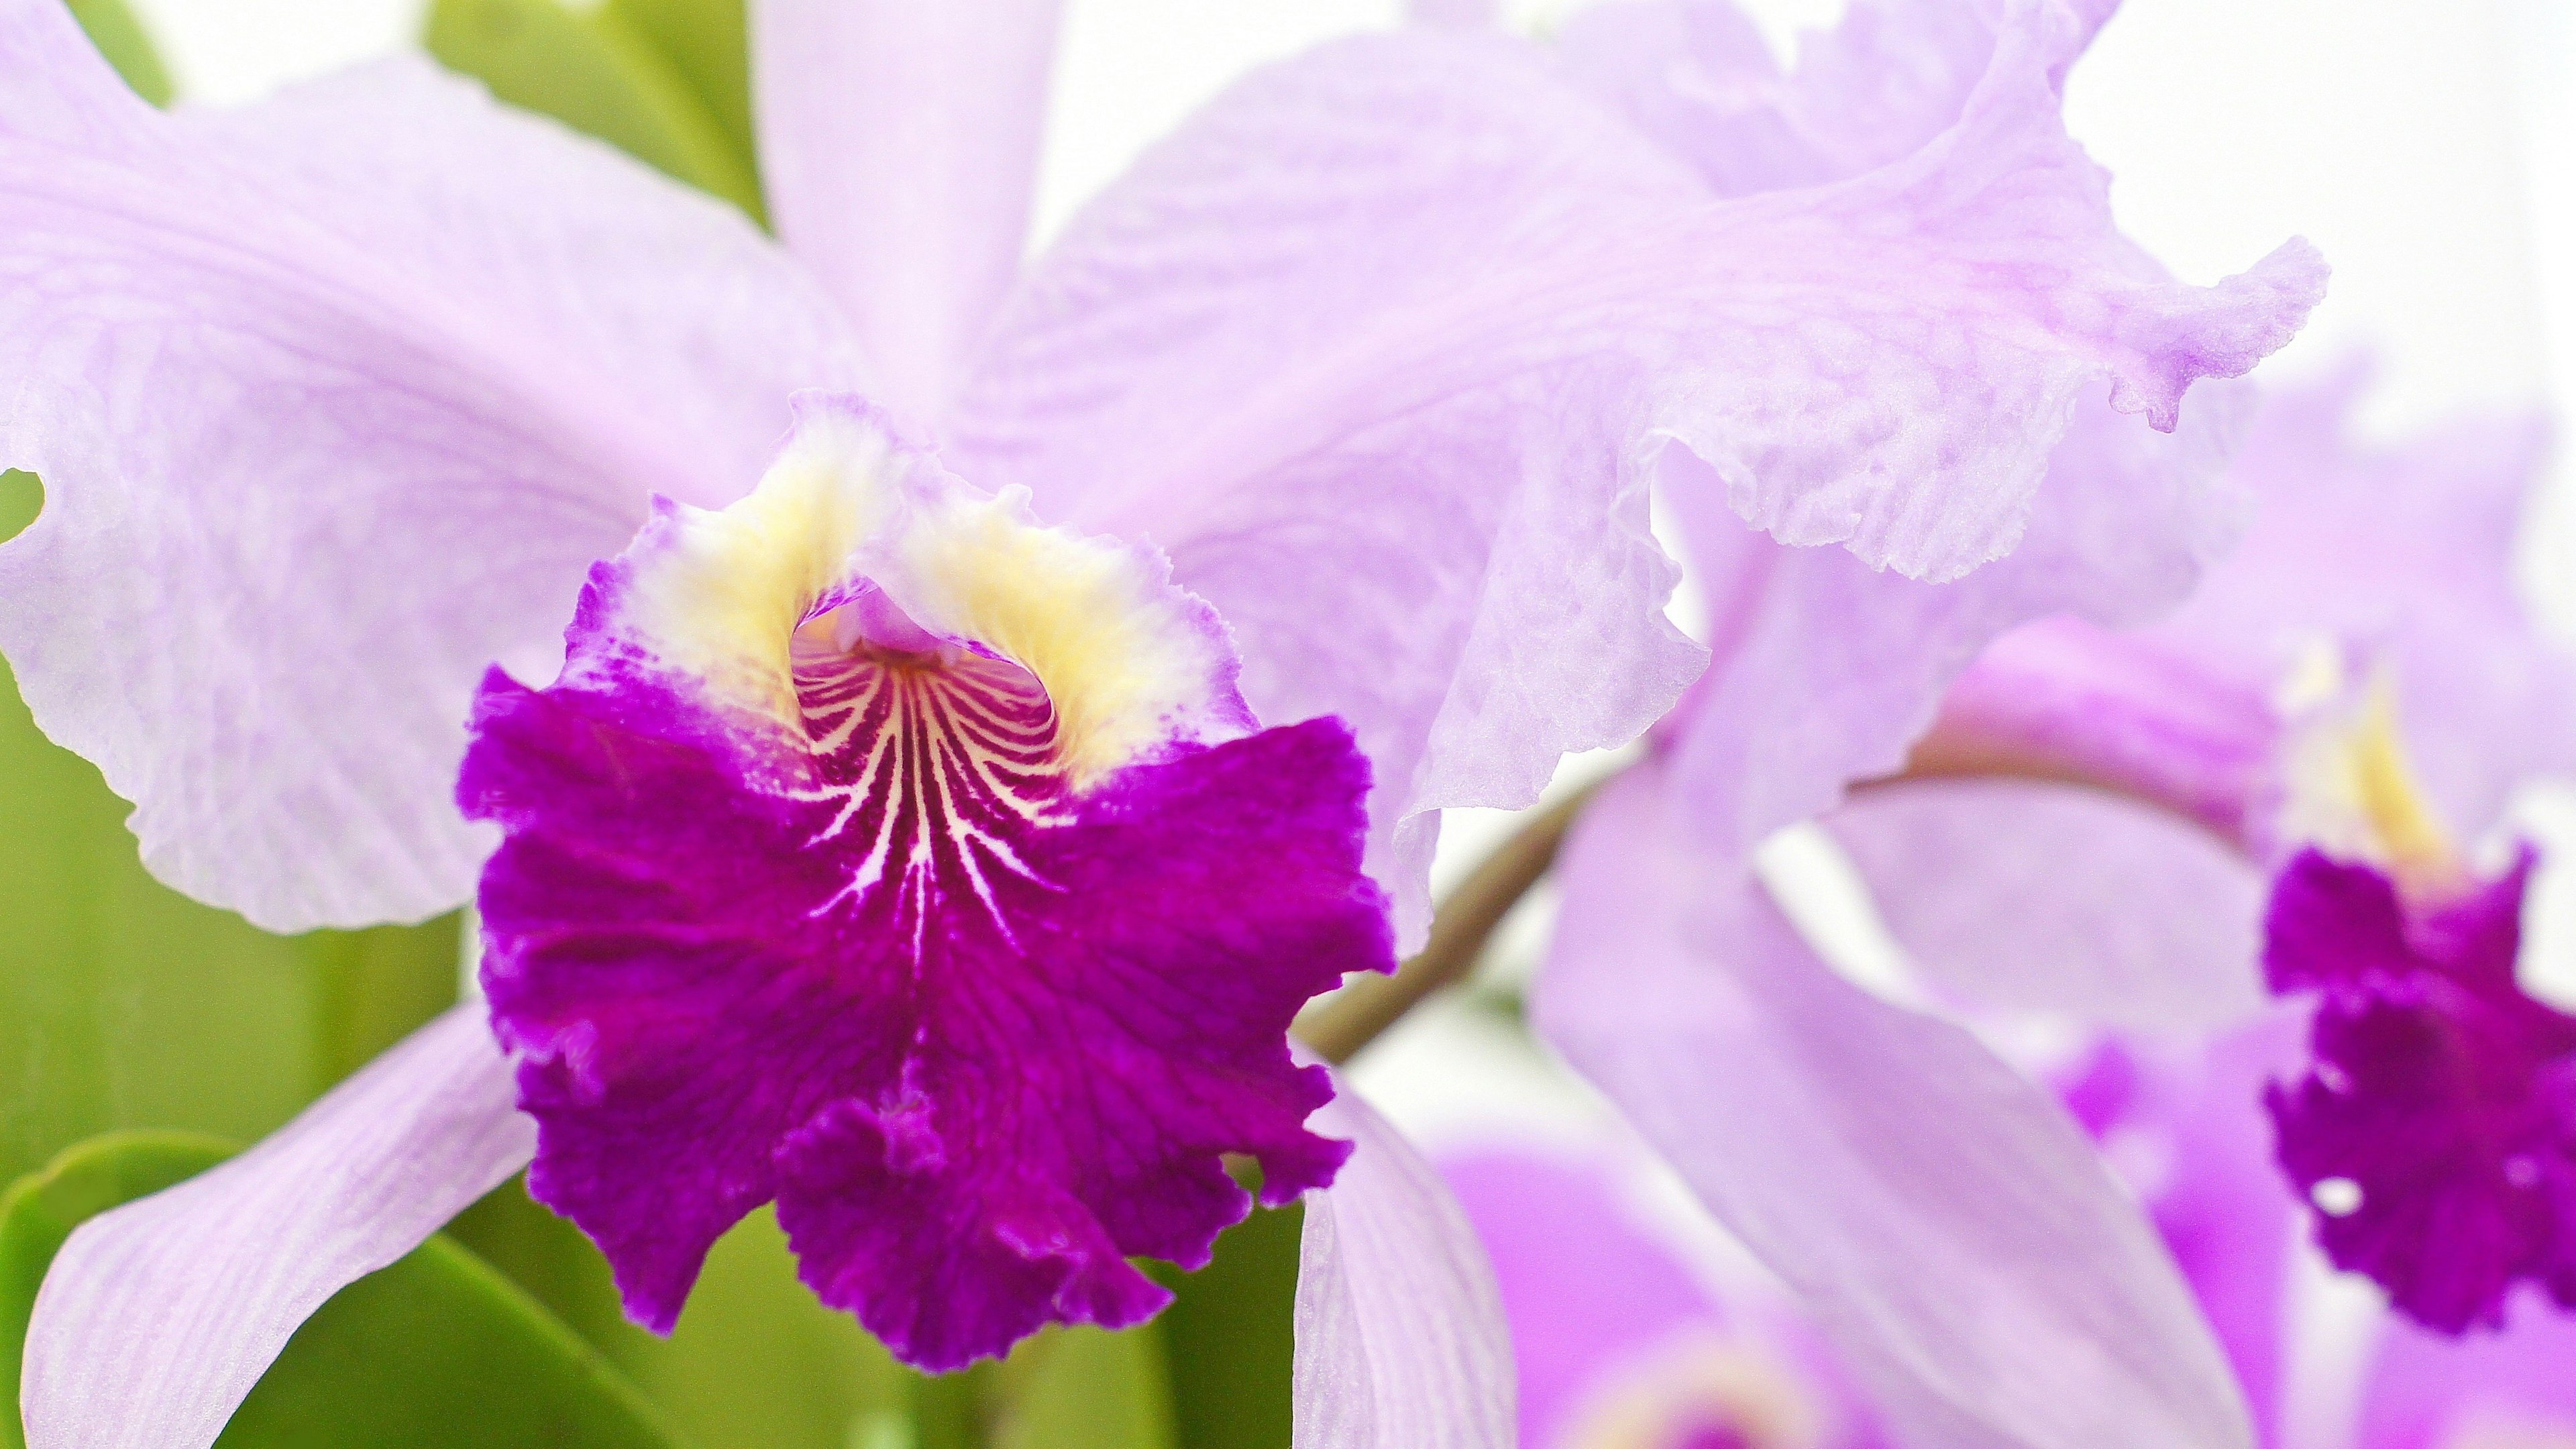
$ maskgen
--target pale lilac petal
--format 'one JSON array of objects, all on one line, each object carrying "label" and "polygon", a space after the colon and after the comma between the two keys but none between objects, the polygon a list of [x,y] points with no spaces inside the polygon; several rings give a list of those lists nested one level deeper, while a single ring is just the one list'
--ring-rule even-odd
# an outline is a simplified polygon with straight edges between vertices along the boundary
[{"label": "pale lilac petal", "polygon": [[1870,886],[1883,919],[1916,968],[1950,998],[1974,1007],[2056,1013],[2121,1029],[2203,1031],[2248,1017],[2264,1003],[2257,970],[2265,885],[2243,857],[2214,835],[2113,795],[2038,781],[1919,781],[1862,793],[1824,821]]},{"label": "pale lilac petal", "polygon": [[2162,1052],[2128,1040],[2104,1043],[2062,1092],[2068,1103],[2139,1195],[2203,1308],[2250,1402],[2262,1444],[2279,1444],[2292,1352],[2294,1249],[2304,1229],[2274,1158],[2273,1133],[2260,1101],[2266,1081],[2295,1066],[2302,1052],[2300,1025],[2292,1014],[2276,1012],[2205,1046]]},{"label": "pale lilac petal", "polygon": [[[1022,482],[1082,527],[1151,535],[1242,634],[1248,696],[1265,717],[1333,711],[1351,719],[1379,767],[1375,869],[1418,930],[1422,889],[1393,868],[1423,851],[1402,822],[1440,805],[1526,803],[1560,753],[1635,728],[1654,689],[1602,694],[1623,676],[1663,684],[1690,666],[1658,616],[1668,574],[1636,521],[1641,478],[1667,440],[1702,454],[1732,509],[1789,542],[1846,542],[1866,562],[1928,577],[1952,577],[2005,551],[2020,535],[2044,461],[2088,387],[2166,427],[2190,378],[2240,371],[2287,336],[2322,282],[2312,255],[2297,246],[2216,291],[2191,290],[2147,274],[2110,228],[2098,172],[2063,135],[2050,71],[2069,38],[2054,10],[2018,10],[1958,125],[1898,163],[1833,187],[1720,202],[1681,160],[1563,83],[1535,50],[1497,37],[1425,28],[1346,42],[1252,76],[1153,152],[1087,212],[1014,300],[960,406],[958,466],[987,482]],[[1530,521],[1537,480],[1582,499],[1580,531],[1554,534]],[[1318,581],[1348,579],[1337,610],[1311,608]],[[1352,500],[1365,498],[1372,527],[1352,528]]]},{"label": "pale lilac petal", "polygon": [[2409,754],[2433,800],[2456,829],[2478,831],[2493,823],[2514,786],[2534,775],[2576,768],[2576,661],[2537,626],[2516,589],[2515,544],[2525,505],[2549,452],[2549,428],[2534,415],[2464,417],[2391,446],[2357,439],[2351,415],[2369,374],[2358,366],[2320,384],[2266,395],[2232,471],[2255,501],[2242,546],[2157,636],[2178,642],[2266,690],[2329,636],[2371,652],[2388,667]]},{"label": "pale lilac petal", "polygon": [[2576,1437],[2576,1318],[2534,1297],[2519,1304],[2502,1333],[2461,1338],[2441,1335],[2392,1317],[2364,1378],[2355,1449],[2545,1449]]},{"label": "pale lilac petal", "polygon": [[510,112],[419,58],[389,61],[238,111],[161,114],[132,99],[53,0],[0,0],[0,459],[41,473],[49,493],[39,522],[0,551],[0,640],[39,723],[133,801],[145,861],[169,883],[279,930],[425,916],[464,899],[486,842],[448,803],[472,682],[495,657],[545,669],[588,562],[616,551],[641,520],[649,493],[718,503],[749,487],[785,424],[791,387],[854,378],[857,361],[829,304],[739,215],[551,123]]},{"label": "pale lilac petal", "polygon": [[204,1449],[302,1322],[343,1286],[396,1260],[530,1160],[536,1127],[514,1108],[511,1072],[474,1003],[451,1009],[334,1090],[251,1151],[172,1188],[94,1218],[75,1232],[55,1259],[35,1306],[25,1350],[22,1402],[30,1449]]},{"label": "pale lilac petal", "polygon": [[1850,781],[1894,774],[1928,726],[1950,681],[1995,637],[2028,620],[2062,612],[2107,624],[2135,623],[2181,600],[2233,537],[2241,503],[2221,475],[2250,396],[2239,385],[2209,390],[2171,435],[2140,428],[2096,396],[2080,400],[2070,431],[2052,456],[2021,544],[2011,555],[1955,582],[1937,586],[1868,568],[1842,550],[1778,547],[1720,507],[1696,457],[1667,454],[1662,492],[1712,602],[1715,657],[1677,728],[1675,773],[1701,824],[1721,844],[1746,852],[1773,830],[1831,809]]},{"label": "pale lilac petal", "polygon": [[1345,1088],[1311,1119],[1316,1129],[1352,1140],[1355,1149],[1331,1186],[1307,1195],[1295,1312],[1294,1449],[1511,1449],[1515,1440],[1513,1354],[1493,1273],[1473,1228],[1438,1174],[1392,1126]]},{"label": "pale lilac petal", "polygon": [[764,187],[777,232],[846,310],[881,366],[888,401],[926,417],[936,413],[1021,265],[1059,7],[1054,0],[758,0],[751,9],[752,67]]},{"label": "pale lilac petal", "polygon": [[2166,1250],[2061,1107],[1955,1026],[1877,1000],[1824,966],[1750,882],[1740,857],[1706,847],[1688,824],[1657,765],[1619,779],[1590,807],[1565,860],[1566,911],[1533,1004],[1540,1027],[1671,1161],[1715,1215],[1804,1298],[1889,1418],[1893,1437],[1918,1449],[2006,1445],[2024,1449],[2226,1449],[2251,1444],[2244,1405]]},{"label": "pale lilac petal", "polygon": [[[1720,194],[1733,195],[1841,179],[1887,163],[1924,145],[1957,121],[1993,58],[2000,21],[2010,10],[1989,0],[1853,0],[1835,27],[1801,34],[1793,68],[1782,71],[1762,34],[1730,0],[1618,0],[1586,10],[1566,25],[1558,41],[1576,83],[1628,117],[1637,127],[1691,162]],[[2117,0],[2083,0],[2065,5],[2067,65],[2108,17]]]}]

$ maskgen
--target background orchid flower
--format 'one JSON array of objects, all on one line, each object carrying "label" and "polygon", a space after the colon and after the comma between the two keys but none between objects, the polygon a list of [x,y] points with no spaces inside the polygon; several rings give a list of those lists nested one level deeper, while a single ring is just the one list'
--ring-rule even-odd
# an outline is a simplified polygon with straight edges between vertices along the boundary
[{"label": "background orchid flower", "polygon": [[1489,1145],[1440,1156],[1438,1165],[1491,1257],[1520,1372],[1520,1444],[1527,1449],[1709,1449],[1719,1445],[1758,1449],[1876,1449],[1889,1444],[1866,1403],[1820,1342],[1778,1303],[1715,1285],[1710,1266],[1686,1252],[1671,1229],[1625,1192],[1617,1166],[1601,1156],[1525,1145]]},{"label": "background orchid flower", "polygon": [[2445,1332],[2500,1322],[2513,1284],[2536,1281],[2570,1302],[2565,1086],[2576,1021],[2525,992],[2518,978],[2523,898],[2535,847],[2482,858],[2463,846],[2497,830],[2511,788],[2576,756],[2576,672],[2519,605],[2510,561],[2520,503],[2540,455],[2541,431],[2527,419],[2470,420],[2384,450],[2346,440],[2359,372],[2267,403],[2236,469],[2258,501],[2245,545],[2169,623],[2122,634],[2051,620],[2000,640],[1955,685],[1899,785],[1858,799],[1830,825],[1877,888],[1891,928],[1932,979],[1974,1001],[2062,1009],[2137,1026],[2195,1027],[2244,1015],[2269,990],[2316,1000],[2311,1064],[2267,1089],[2284,1170],[2315,1208],[2318,1237],[2339,1265],[2372,1276],[2416,1319]]},{"label": "background orchid flower", "polygon": [[[155,115],[116,88],[49,0],[0,8],[0,266],[9,269],[0,447],[48,478],[46,515],[0,554],[1,634],[39,720],[134,797],[145,855],[168,880],[276,926],[416,915],[460,900],[501,823],[510,842],[488,873],[492,992],[553,1195],[610,1247],[635,1312],[661,1320],[727,1215],[791,1186],[902,1203],[895,1215],[811,1220],[807,1272],[926,1363],[989,1351],[1047,1316],[1126,1321],[1156,1303],[1123,1254],[1193,1256],[1246,1199],[1214,1173],[1223,1146],[1268,1157],[1273,1195],[1321,1182],[1339,1151],[1296,1126],[1324,1090],[1276,1038],[1301,995],[1386,951],[1353,914],[1386,890],[1401,943],[1420,938],[1437,808],[1526,802],[1561,751],[1633,735],[1701,661],[1659,615],[1673,575],[1643,526],[1648,467],[1674,438],[1757,525],[1928,578],[1956,575],[2007,548],[2077,395],[2092,385],[2165,425],[2194,377],[2240,371],[2288,334],[2319,280],[2298,249],[2215,291],[2171,284],[2109,232],[2097,177],[2057,127],[2054,80],[2080,29],[2052,4],[2014,6],[1956,114],[1844,182],[1729,200],[1522,45],[1423,32],[1351,42],[1255,76],[1151,155],[1000,301],[1019,241],[1043,8],[943,9],[936,19],[772,5],[755,28],[772,209],[808,273],[731,215],[411,66],[382,67],[238,111]],[[28,1353],[29,1421],[47,1435],[203,1443],[303,1310],[411,1231],[377,1216],[388,1179],[421,1232],[511,1169],[526,1139],[485,1092],[504,1060],[450,1021],[238,1163],[82,1232],[61,1258]],[[1181,916],[1176,964],[1252,952],[1280,968],[1244,984],[1246,1056],[1199,993],[1147,988],[1119,1005],[1068,979],[972,983],[911,964],[819,982],[801,887],[838,869],[885,889],[825,894],[955,943],[969,929],[1008,946],[1053,900],[1047,868],[1107,860],[1102,844],[1035,862],[1026,846],[1148,820],[1102,784],[1310,746],[1316,757],[1226,798],[1288,829],[1262,848],[1315,872],[1288,912]],[[1031,1064],[1049,1001],[1107,1010],[1139,1073],[1115,1094],[1080,1072],[1102,1148],[1031,1140],[1033,1092],[943,1096]],[[806,1005],[893,998],[921,1032],[832,1039]],[[899,194],[945,242],[850,238],[851,198]],[[953,120],[928,150],[891,143],[848,92]],[[319,1202],[320,1240],[283,1241],[236,1210],[283,1195]],[[1152,1086],[1222,1071],[1243,1095],[1194,1124]],[[653,837],[685,818],[736,844],[694,878]],[[473,681],[495,658],[537,681],[482,686],[461,812],[449,803]],[[1151,909],[1075,933],[1106,967],[1138,966],[1125,925],[1176,926]],[[811,388],[892,399],[903,418],[818,397],[779,453],[792,396]],[[1366,777],[1368,882],[1332,846]],[[1186,870],[1251,863],[1215,828],[1177,847]],[[456,1081],[405,1133],[370,1104]],[[678,978],[724,981],[710,1018],[654,996]],[[750,1128],[747,1161],[698,1162],[714,1124]],[[935,1305],[922,1277],[955,1267],[987,1296]],[[1330,725],[1250,734],[1255,718],[1342,717],[1371,772]],[[948,1151],[969,1119],[1015,1150],[1003,1160]],[[886,1234],[965,1251],[889,1263]],[[1352,1199],[1352,1222],[1404,1223],[1385,1200]],[[891,680],[937,675],[922,716]],[[703,1173],[654,1178],[666,1150]]]},{"label": "background orchid flower", "polygon": [[2358,1325],[2331,1323],[2348,1305],[2303,1289],[2298,1209],[2281,1190],[2271,1122],[2261,1100],[2264,1082],[2298,1066],[2303,1034],[2294,1016],[2276,1011],[2200,1045],[2114,1037],[2097,1046],[2066,1081],[2067,1100],[2144,1200],[2205,1306],[2255,1407],[2263,1445],[2325,1449],[2473,1449],[2486,1445],[2552,1444],[2576,1432],[2576,1399],[2564,1370],[2576,1327],[2534,1293],[2517,1299],[2498,1333],[2461,1338],[2433,1331],[2374,1303]]}]

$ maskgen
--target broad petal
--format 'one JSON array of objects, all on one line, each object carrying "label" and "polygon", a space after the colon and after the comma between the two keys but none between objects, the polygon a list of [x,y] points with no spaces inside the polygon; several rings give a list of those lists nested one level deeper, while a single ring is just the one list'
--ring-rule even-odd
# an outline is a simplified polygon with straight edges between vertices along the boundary
[{"label": "broad petal", "polygon": [[1511,1449],[1516,1439],[1512,1347],[1493,1273],[1476,1234],[1438,1173],[1374,1110],[1345,1090],[1314,1119],[1319,1128],[1351,1138],[1352,1155],[1331,1187],[1307,1195],[1295,1312],[1294,1449]]},{"label": "broad petal", "polygon": [[1656,765],[1615,781],[1586,813],[1565,864],[1566,911],[1533,1004],[1540,1027],[1671,1161],[1714,1214],[1805,1299],[1907,1445],[2076,1449],[2250,1445],[2244,1405],[2168,1254],[2061,1108],[1957,1027],[1881,1002],[1826,968],[1752,884],[1742,860],[1699,843]]},{"label": "broad petal", "polygon": [[[1199,116],[1094,205],[1021,291],[963,400],[956,436],[975,476],[1026,483],[1083,526],[1151,534],[1241,632],[1252,703],[1268,714],[1330,710],[1352,720],[1380,770],[1372,870],[1395,887],[1410,938],[1424,918],[1405,820],[1442,805],[1528,803],[1560,753],[1632,732],[1691,660],[1658,615],[1670,576],[1637,520],[1644,468],[1667,438],[1703,453],[1733,509],[1788,542],[1845,542],[1866,563],[1948,578],[2003,552],[2019,536],[2044,460],[2088,384],[2167,427],[2191,378],[2240,371],[2287,336],[2321,284],[2313,258],[2297,247],[2209,292],[2148,278],[2109,227],[2098,173],[2062,133],[2050,70],[2064,41],[2055,12],[2030,9],[2005,34],[1960,123],[1896,164],[1832,187],[1719,202],[1680,160],[1562,83],[1530,48],[1490,36],[1424,29],[1343,43],[1256,75]],[[1532,526],[1541,490],[1582,500],[1570,534]],[[1347,607],[1322,617],[1305,602],[1344,579]],[[1400,632],[1408,668],[1382,657]],[[1378,524],[1350,528],[1355,498]]]},{"label": "broad petal", "polygon": [[764,185],[779,234],[847,311],[881,366],[888,399],[924,417],[938,412],[1021,265],[1058,17],[1058,0],[759,0],[751,10],[752,64]]},{"label": "broad petal", "polygon": [[2221,840],[2154,810],[2096,792],[2036,781],[1916,781],[1860,794],[1823,822],[1868,882],[1882,916],[1912,963],[1953,999],[1980,1008],[2053,1013],[2122,1030],[2200,1032],[2245,1019],[2264,1003],[2257,971],[2265,886],[2255,871]]},{"label": "broad petal", "polygon": [[49,493],[40,520],[0,551],[0,641],[45,731],[92,760],[128,799],[145,860],[162,879],[277,930],[421,917],[463,900],[487,841],[448,802],[472,682],[493,658],[549,659],[586,565],[631,535],[651,491],[716,503],[749,483],[786,422],[790,388],[854,378],[857,360],[827,302],[738,215],[552,125],[512,113],[418,59],[386,62],[239,111],[156,113],[129,96],[53,0],[0,2],[0,463],[40,472]]},{"label": "broad petal", "polygon": [[1250,1201],[1222,1170],[1222,1153],[1254,1155],[1273,1203],[1330,1180],[1347,1149],[1302,1125],[1330,1093],[1325,1072],[1291,1065],[1285,1030],[1299,1006],[1352,970],[1392,969],[1380,895],[1358,870],[1368,766],[1333,720],[1252,731],[1220,624],[1145,550],[1037,525],[1022,495],[980,496],[864,406],[816,397],[758,490],[722,512],[666,506],[626,553],[594,570],[561,679],[535,691],[496,673],[483,692],[459,798],[509,832],[484,874],[485,985],[542,1138],[530,1191],[587,1229],[613,1263],[631,1316],[667,1332],[717,1235],[772,1197],[810,1285],[914,1364],[943,1371],[996,1352],[1051,1320],[1133,1324],[1168,1298],[1126,1260],[1142,1254],[1196,1266]]},{"label": "broad petal", "polygon": [[30,1449],[204,1449],[304,1320],[343,1286],[398,1259],[527,1162],[535,1144],[534,1124],[512,1105],[510,1074],[477,1004],[453,1008],[338,1087],[252,1150],[187,1182],[93,1219],[74,1232],[49,1270],[28,1327],[21,1392]]}]

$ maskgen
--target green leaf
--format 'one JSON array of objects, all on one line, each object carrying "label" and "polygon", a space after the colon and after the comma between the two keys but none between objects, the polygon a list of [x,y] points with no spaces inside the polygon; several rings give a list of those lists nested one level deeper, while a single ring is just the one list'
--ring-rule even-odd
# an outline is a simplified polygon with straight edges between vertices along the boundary
[{"label": "green leaf", "polygon": [[[673,177],[734,203],[757,220],[764,214],[748,146],[747,109],[739,137],[672,60],[617,6],[579,11],[553,0],[435,0],[424,40],[431,54],[454,71],[479,78],[504,102],[547,115],[619,148]],[[670,34],[685,34],[675,20]]]},{"label": "green leaf", "polygon": [[1158,1264],[1153,1274],[1177,1296],[1158,1320],[1169,1370],[1171,1400],[1180,1444],[1190,1449],[1286,1449],[1291,1440],[1293,1313],[1302,1229],[1302,1204],[1293,1203],[1278,1209],[1259,1209],[1218,1239],[1211,1265],[1188,1275]]},{"label": "green leaf", "polygon": [[70,9],[93,43],[135,92],[155,105],[167,105],[173,97],[173,84],[146,32],[122,0],[69,0]]},{"label": "green leaf", "polygon": [[744,0],[607,0],[606,8],[663,57],[685,81],[734,146],[748,168],[755,169],[756,144],[751,107]]},{"label": "green leaf", "polygon": [[482,1200],[449,1230],[524,1285],[597,1345],[698,1443],[716,1449],[851,1449],[892,1428],[902,1449],[913,1449],[914,1394],[921,1377],[899,1363],[851,1318],[823,1307],[796,1277],[794,1259],[768,1208],[760,1209],[715,1244],[671,1338],[662,1340],[623,1320],[607,1263],[579,1230],[530,1200],[516,1181]]},{"label": "green leaf", "polygon": [[[242,1405],[218,1442],[219,1449],[311,1449],[355,1445],[432,1449],[461,1446],[545,1446],[558,1449],[674,1449],[683,1442],[603,1358],[473,1254],[441,1236],[340,1292],[300,1329]],[[75,1227],[90,1216],[188,1177],[229,1155],[226,1146],[211,1139],[167,1133],[126,1133],[85,1142],[0,1196],[0,1339],[13,1387],[35,1291],[48,1264]],[[11,1413],[1,1443],[19,1446],[17,1414]]]},{"label": "green leaf", "polygon": [[1177,1440],[1160,1323],[1153,1322],[1116,1333],[1089,1326],[1051,1329],[1024,1343],[999,1367],[993,1392],[996,1423],[991,1439],[993,1449],[1172,1449]]}]

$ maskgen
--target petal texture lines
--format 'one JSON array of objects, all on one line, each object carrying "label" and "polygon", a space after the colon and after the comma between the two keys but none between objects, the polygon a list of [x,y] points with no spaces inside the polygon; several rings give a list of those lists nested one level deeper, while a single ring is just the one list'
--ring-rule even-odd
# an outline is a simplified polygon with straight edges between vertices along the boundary
[{"label": "petal texture lines", "polygon": [[1306,1204],[1295,1308],[1294,1449],[1505,1449],[1517,1443],[1511,1342],[1493,1272],[1475,1230],[1436,1170],[1373,1109],[1346,1092],[1318,1115],[1318,1125],[1351,1138],[1351,1159],[1330,1188],[1309,1195]]},{"label": "petal texture lines", "polygon": [[1676,1167],[1703,1203],[1799,1295],[1886,1415],[1892,1439],[1909,1444],[2064,1449],[2162,1449],[2175,1444],[2246,1446],[2252,1441],[2242,1400],[2169,1255],[2063,1109],[1956,1026],[1879,1001],[1820,962],[1738,863],[1701,843],[1651,765],[1614,781],[1593,804],[1565,859],[1566,913],[1534,1003],[1538,1025]]},{"label": "petal texture lines", "polygon": [[479,1005],[453,1008],[327,1095],[251,1151],[171,1189],[99,1216],[75,1231],[50,1270],[29,1327],[21,1400],[31,1449],[205,1449],[300,1324],[344,1285],[395,1261],[528,1161],[535,1139],[533,1124],[512,1106],[509,1066],[495,1047]]},{"label": "petal texture lines", "polygon": [[[802,433],[758,491],[721,515],[669,508],[629,554],[597,570],[562,680],[539,692],[497,676],[486,686],[461,796],[508,832],[485,877],[486,985],[542,1140],[530,1187],[602,1243],[638,1321],[667,1329],[715,1236],[773,1197],[809,1284],[917,1365],[952,1369],[1054,1321],[1137,1322],[1168,1296],[1125,1261],[1147,1255],[1194,1265],[1251,1200],[1222,1170],[1227,1151],[1258,1158],[1271,1202],[1329,1181],[1347,1149],[1302,1126],[1330,1092],[1324,1073],[1289,1061],[1284,1030],[1300,1004],[1350,970],[1392,968],[1381,897],[1358,868],[1367,766],[1332,720],[1244,734],[1229,661],[1209,664],[1205,609],[1161,581],[1152,555],[1068,535],[961,553],[940,541],[1026,526],[828,404],[806,426],[864,443],[834,465]],[[1021,613],[949,565],[969,557],[1068,587],[1063,610],[1124,598],[1139,612],[1002,643]],[[1077,700],[1094,723],[1144,705],[1163,733],[1091,768],[1071,736]],[[774,667],[793,708],[782,718],[756,676]],[[1123,638],[1127,663],[1100,675],[1100,650]],[[999,621],[986,638],[946,633],[959,620]]]},{"label": "petal texture lines", "polygon": [[0,456],[45,477],[45,514],[0,554],[0,637],[40,722],[133,800],[145,860],[172,884],[282,930],[420,917],[463,899],[487,842],[448,801],[473,682],[493,659],[545,660],[587,567],[633,533],[650,490],[721,503],[774,447],[793,387],[856,380],[860,363],[827,301],[739,216],[414,61],[389,62],[235,111],[119,111],[95,91],[119,85],[45,0],[9,0],[0,75],[69,96],[62,108],[11,105],[0,127]]},{"label": "petal texture lines", "polygon": [[[1057,517],[1153,538],[1241,634],[1248,698],[1265,714],[1337,713],[1351,719],[1381,770],[1373,869],[1396,889],[1409,940],[1421,922],[1414,817],[1438,805],[1527,803],[1562,750],[1616,742],[1649,721],[1696,662],[1659,616],[1673,577],[1642,522],[1654,452],[1677,439],[1702,456],[1729,507],[1787,542],[1846,544],[1868,564],[1947,579],[2001,554],[2020,537],[2045,462],[2087,390],[2169,425],[2187,377],[2241,370],[2288,336],[2321,280],[2304,252],[2278,258],[2246,296],[2174,286],[2111,231],[2098,173],[2063,134],[2050,72],[2066,43],[2046,8],[2016,7],[1956,122],[1882,168],[1808,190],[1719,199],[1683,159],[1561,79],[1542,51],[1492,36],[1433,30],[1346,42],[1253,76],[1182,129],[1093,205],[1022,287],[963,397],[954,437],[976,477],[1027,483]],[[1348,580],[1340,618],[1300,625],[1293,607],[1323,579]],[[1389,646],[1422,663],[1402,672],[1368,667]],[[1373,528],[1348,526],[1362,497]]]},{"label": "petal texture lines", "polygon": [[889,400],[924,417],[939,413],[1021,265],[1057,24],[1058,0],[951,0],[928,6],[906,0],[758,0],[750,13],[762,170],[780,236],[832,291],[881,363]]}]

